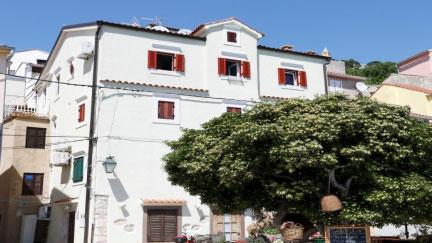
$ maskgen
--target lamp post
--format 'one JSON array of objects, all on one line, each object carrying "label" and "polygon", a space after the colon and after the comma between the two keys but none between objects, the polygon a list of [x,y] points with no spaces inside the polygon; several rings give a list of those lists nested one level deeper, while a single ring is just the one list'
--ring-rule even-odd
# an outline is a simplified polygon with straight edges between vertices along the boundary
[{"label": "lamp post", "polygon": [[115,168],[117,165],[117,163],[115,159],[114,160],[114,156],[108,156],[104,162],[103,160],[103,165],[105,169],[105,172],[108,173],[113,173]]}]

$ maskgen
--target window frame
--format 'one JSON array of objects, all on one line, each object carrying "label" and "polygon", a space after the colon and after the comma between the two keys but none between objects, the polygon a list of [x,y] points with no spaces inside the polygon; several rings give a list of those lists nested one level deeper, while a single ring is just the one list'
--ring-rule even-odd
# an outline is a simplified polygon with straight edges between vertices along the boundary
[{"label": "window frame", "polygon": [[[226,29],[224,29],[223,41],[224,45],[235,47],[240,47],[241,37],[241,29],[237,28],[233,26],[227,26]],[[236,33],[236,42],[229,42],[228,39],[228,32]]]},{"label": "window frame", "polygon": [[[158,119],[170,120],[174,120],[175,118],[175,111],[176,105],[175,107],[175,102],[172,101],[158,100]],[[165,117],[163,113],[162,116],[160,112],[161,107],[159,107],[163,104],[168,104],[173,106],[172,108],[172,112],[168,114],[169,115]]]},{"label": "window frame", "polygon": [[[241,78],[242,66],[242,62],[241,60],[231,59],[225,58],[225,76],[230,77],[234,77]],[[237,72],[236,76],[232,75],[229,74],[229,66],[228,62],[235,63],[237,68]]]},{"label": "window frame", "polygon": [[[285,84],[283,85],[288,86],[299,86],[299,72],[298,70],[284,69],[285,71]],[[289,74],[293,76],[293,84],[291,84],[287,83],[287,74]]]},{"label": "window frame", "polygon": [[[43,184],[44,178],[44,173],[35,173],[25,172],[24,174],[23,172],[22,187],[22,196],[36,196],[43,195],[43,188],[44,182]],[[36,188],[36,178],[37,176],[41,176],[40,183],[40,191],[35,192]],[[27,176],[33,176],[32,184],[31,187],[27,188],[26,177]]]},{"label": "window frame", "polygon": [[[46,128],[34,127],[26,127],[25,146],[25,148],[38,149],[45,149],[46,145],[45,146],[46,140],[46,134],[47,130]],[[39,146],[37,145],[39,144],[38,139],[38,132],[40,131],[44,131],[43,141],[43,145]],[[34,145],[31,145],[29,141],[30,140],[29,131],[30,130],[35,130],[35,135],[33,139],[34,139]]]},{"label": "window frame", "polygon": [[[169,97],[164,96],[160,96],[158,97],[154,97],[153,106],[153,123],[170,124],[180,125],[180,121],[181,111],[180,113],[181,108],[180,103],[180,99],[174,96],[167,96]],[[159,101],[173,102],[174,104],[174,119],[167,119],[159,118]]]},{"label": "window frame", "polygon": [[[227,30],[226,33],[226,42],[230,43],[234,43],[237,44],[238,42],[238,32],[229,30]],[[234,41],[231,40],[231,37],[234,37]]]},{"label": "window frame", "polygon": [[[329,79],[329,91],[331,92],[335,92],[335,93],[339,92],[343,92],[343,82],[341,80]],[[331,84],[337,84],[340,86],[335,86]]]}]

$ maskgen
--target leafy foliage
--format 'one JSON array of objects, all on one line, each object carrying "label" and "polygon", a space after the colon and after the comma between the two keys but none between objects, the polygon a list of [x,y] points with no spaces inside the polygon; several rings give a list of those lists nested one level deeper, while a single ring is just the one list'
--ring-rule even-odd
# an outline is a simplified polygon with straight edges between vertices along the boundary
[{"label": "leafy foliage", "polygon": [[[365,99],[352,100],[340,95],[317,97],[313,100],[292,99],[274,104],[263,103],[256,106],[243,114],[227,113],[204,124],[200,130],[186,129],[179,141],[169,142],[172,151],[164,157],[166,170],[172,183],[183,187],[193,195],[199,195],[204,203],[215,206],[224,211],[265,208],[269,210],[298,212],[317,222],[329,222],[380,225],[387,223],[398,224],[410,223],[423,224],[431,223],[432,207],[432,127],[428,124],[410,117],[408,108],[392,106]],[[336,179],[342,183],[348,178],[354,176],[348,197],[343,199],[343,210],[337,214],[325,214],[320,212],[319,199],[327,193],[328,173],[324,170],[344,166],[336,172]],[[332,193],[341,197],[341,193],[332,187]]]},{"label": "leafy foliage", "polygon": [[370,84],[379,84],[383,81],[392,73],[397,73],[398,69],[396,63],[390,62],[385,62],[375,61],[368,63],[365,67],[361,67],[360,63],[352,59],[346,60],[345,61],[346,70],[347,74],[355,75],[364,77],[368,77],[367,78],[366,82]]}]

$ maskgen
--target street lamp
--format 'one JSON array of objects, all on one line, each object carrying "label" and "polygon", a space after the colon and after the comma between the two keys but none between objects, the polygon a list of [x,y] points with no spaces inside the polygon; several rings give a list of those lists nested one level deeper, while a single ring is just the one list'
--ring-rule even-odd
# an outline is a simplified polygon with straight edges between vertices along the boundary
[{"label": "street lamp", "polygon": [[105,172],[108,173],[113,173],[115,168],[117,164],[116,159],[115,161],[114,156],[108,156],[104,162],[103,160],[103,165],[105,169]]}]

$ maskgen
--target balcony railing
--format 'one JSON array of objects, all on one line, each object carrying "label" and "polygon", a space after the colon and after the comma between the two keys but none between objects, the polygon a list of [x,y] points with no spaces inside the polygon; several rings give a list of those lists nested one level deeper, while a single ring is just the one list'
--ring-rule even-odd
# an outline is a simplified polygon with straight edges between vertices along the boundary
[{"label": "balcony railing", "polygon": [[47,117],[47,114],[39,113],[37,112],[36,108],[32,108],[27,106],[28,105],[5,105],[4,115],[4,119],[6,119],[12,116],[17,116],[36,117]]}]

